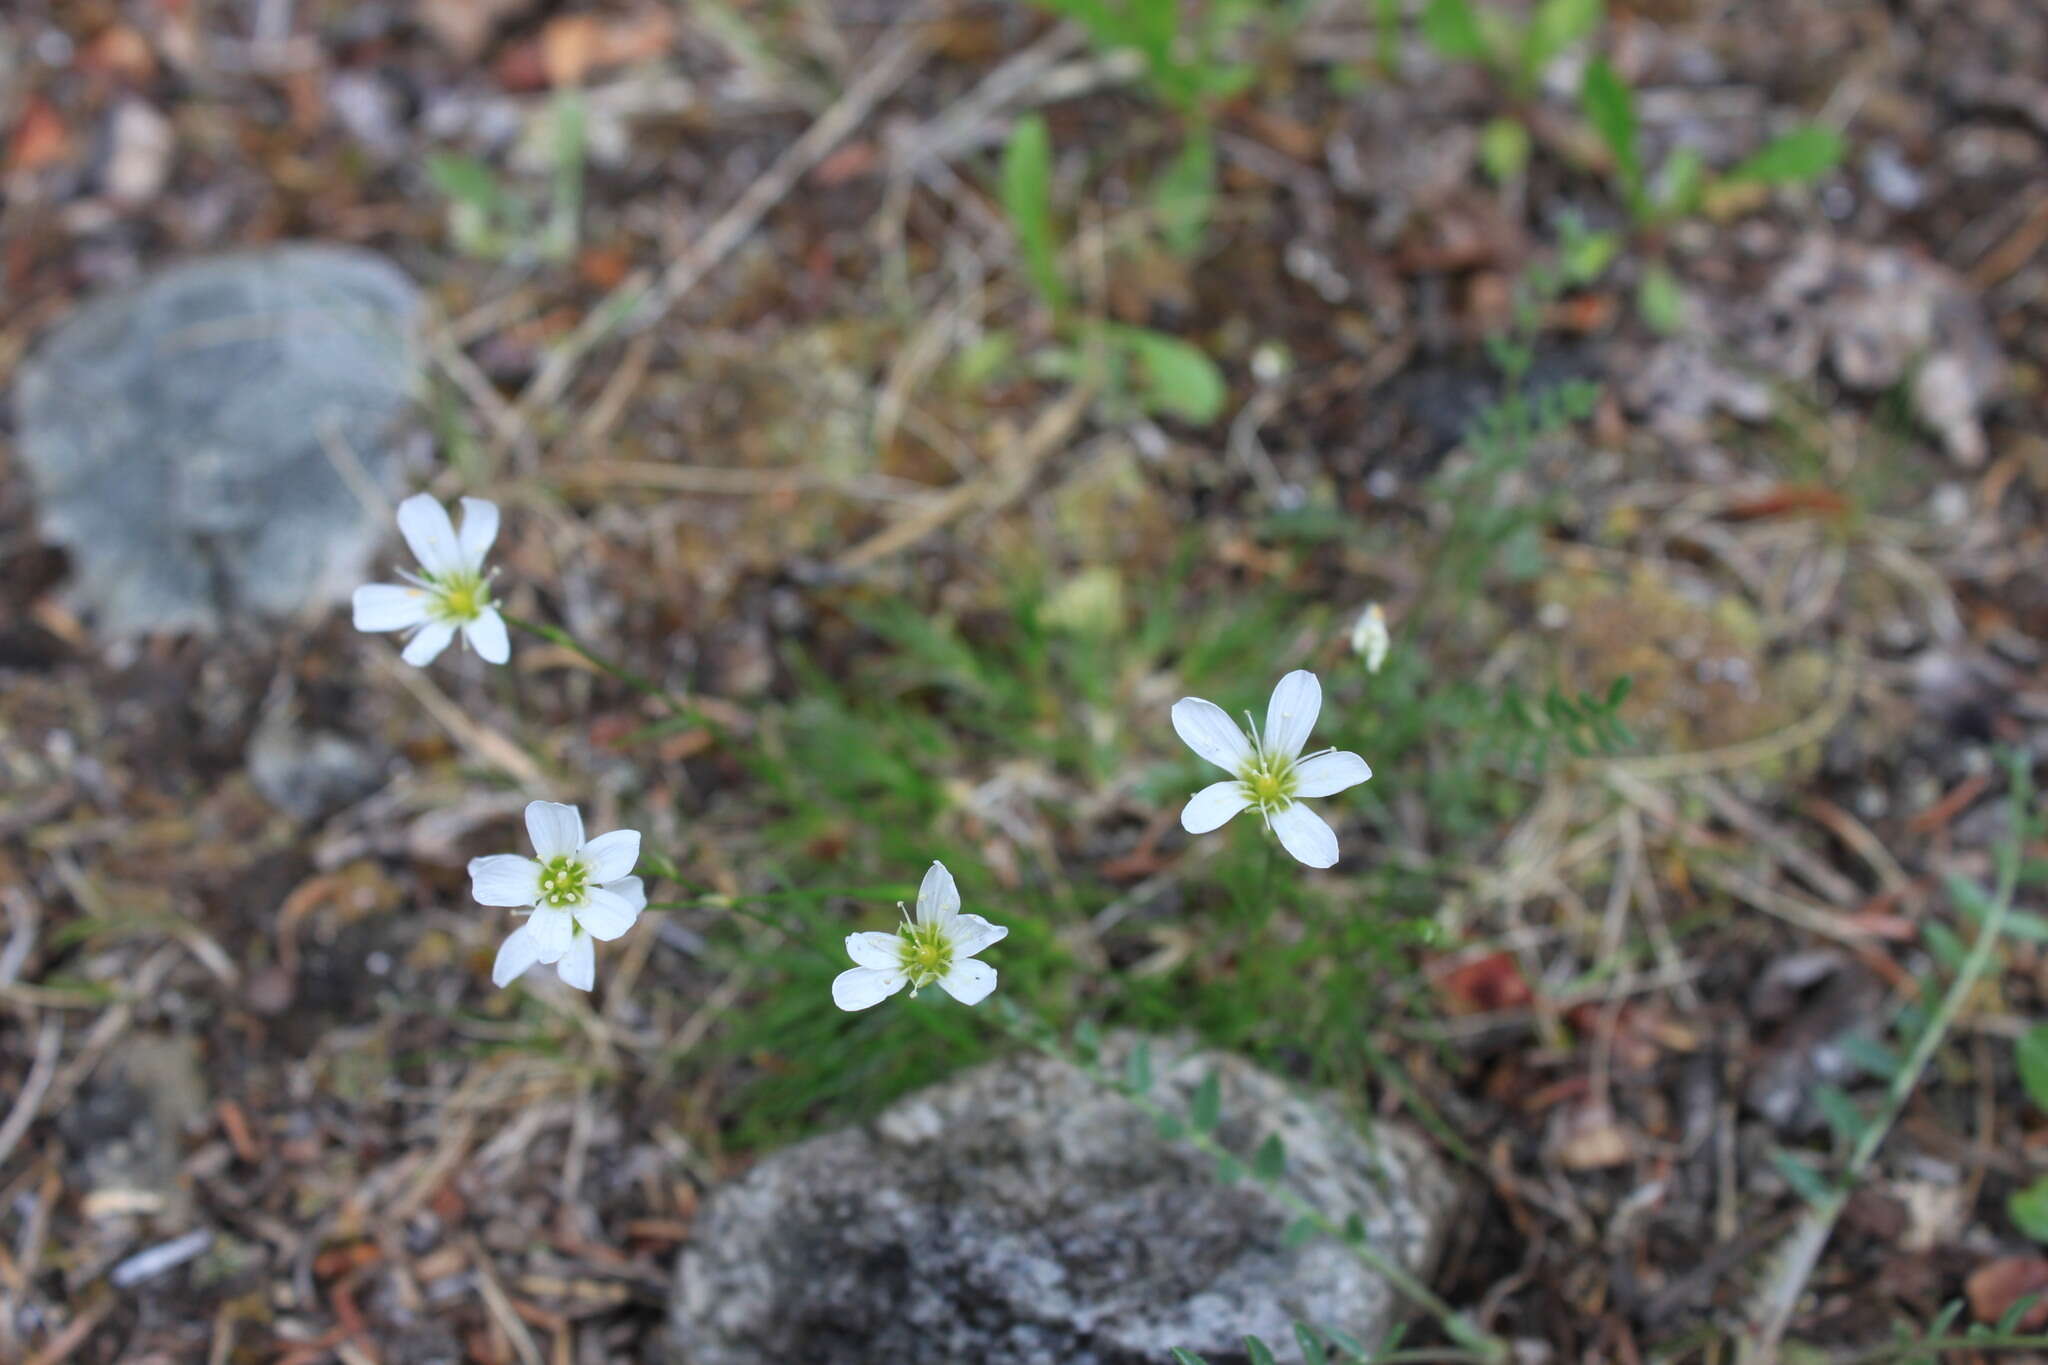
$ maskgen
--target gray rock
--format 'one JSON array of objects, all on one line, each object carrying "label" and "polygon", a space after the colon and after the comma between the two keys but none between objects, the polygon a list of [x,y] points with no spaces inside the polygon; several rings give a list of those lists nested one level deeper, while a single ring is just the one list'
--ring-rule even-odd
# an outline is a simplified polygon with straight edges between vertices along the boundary
[{"label": "gray rock", "polygon": [[[868,1125],[811,1140],[771,1156],[708,1198],[681,1261],[671,1317],[676,1344],[688,1365],[839,1364],[1157,1365],[1178,1345],[1220,1364],[1242,1361],[1242,1334],[1291,1342],[1291,1321],[1302,1318],[1372,1341],[1406,1312],[1383,1278],[1326,1239],[1288,1246],[1289,1208],[1253,1181],[1221,1182],[1211,1162],[1183,1142],[1165,1140],[1142,1110],[1070,1066],[1024,1053],[965,1073],[899,1102]],[[1154,1094],[1179,1113],[1211,1070],[1222,1082],[1221,1142],[1248,1157],[1274,1132],[1287,1146],[1287,1186],[1336,1219],[1355,1212],[1374,1246],[1421,1277],[1431,1273],[1459,1199],[1451,1174],[1418,1135],[1396,1124],[1359,1131],[1326,1100],[1303,1094],[1240,1058],[1153,1039]],[[1126,1037],[1104,1047],[1112,1068],[1132,1044]]]},{"label": "gray rock", "polygon": [[375,505],[389,465],[393,436],[417,385],[419,293],[392,265],[364,251],[321,246],[294,246],[203,260],[173,267],[128,290],[90,302],[45,340],[21,369],[15,394],[20,450],[35,490],[41,535],[71,551],[74,599],[111,636],[155,630],[212,630],[236,615],[279,617],[338,600],[360,581],[387,526]]}]

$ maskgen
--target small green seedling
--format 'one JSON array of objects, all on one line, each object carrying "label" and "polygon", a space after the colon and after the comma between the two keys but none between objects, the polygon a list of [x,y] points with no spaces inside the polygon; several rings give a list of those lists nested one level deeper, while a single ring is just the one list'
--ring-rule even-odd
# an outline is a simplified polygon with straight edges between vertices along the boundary
[{"label": "small green seedling", "polygon": [[[1057,342],[1026,361],[1040,376],[1096,381],[1112,411],[1122,405],[1200,425],[1213,421],[1222,411],[1228,389],[1216,363],[1189,341],[1156,330],[1076,316],[1064,274],[1052,210],[1052,150],[1050,132],[1043,118],[1034,114],[1018,121],[1005,150],[1001,172],[1001,200],[1016,238],[1026,275],[1053,318]],[[955,372],[963,382],[989,378],[1012,359],[1015,344],[1002,332],[985,338],[961,357]]]},{"label": "small green seedling", "polygon": [[555,94],[546,130],[552,181],[544,215],[528,196],[511,191],[486,163],[458,153],[433,153],[426,159],[427,176],[448,202],[447,219],[450,238],[459,252],[477,259],[520,263],[540,260],[559,263],[573,257],[578,243],[582,208],[585,141],[584,105],[580,91],[564,90]]},{"label": "small green seedling", "polygon": [[1476,6],[1469,0],[1431,0],[1420,18],[1423,36],[1446,58],[1483,62],[1504,81],[1518,101],[1532,96],[1544,69],[1568,48],[1595,32],[1604,16],[1604,0],[1542,0],[1526,22],[1492,6]]}]

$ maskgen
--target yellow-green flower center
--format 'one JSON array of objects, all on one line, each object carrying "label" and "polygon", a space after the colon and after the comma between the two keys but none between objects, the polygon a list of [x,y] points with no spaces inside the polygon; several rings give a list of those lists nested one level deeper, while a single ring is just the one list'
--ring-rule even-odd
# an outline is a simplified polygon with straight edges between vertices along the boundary
[{"label": "yellow-green flower center", "polygon": [[1292,804],[1297,784],[1294,760],[1278,755],[1258,754],[1248,760],[1238,774],[1243,793],[1252,806],[1269,816]]},{"label": "yellow-green flower center", "polygon": [[949,936],[938,926],[913,921],[905,924],[900,931],[899,958],[901,969],[909,980],[913,992],[946,976],[953,965],[953,946]]},{"label": "yellow-green flower center", "polygon": [[491,603],[487,585],[479,575],[463,572],[446,575],[432,580],[436,611],[445,620],[458,623],[475,620]]},{"label": "yellow-green flower center", "polygon": [[588,882],[588,870],[581,862],[566,855],[559,855],[543,865],[540,882],[541,904],[553,908],[573,908],[581,905],[585,899]]}]

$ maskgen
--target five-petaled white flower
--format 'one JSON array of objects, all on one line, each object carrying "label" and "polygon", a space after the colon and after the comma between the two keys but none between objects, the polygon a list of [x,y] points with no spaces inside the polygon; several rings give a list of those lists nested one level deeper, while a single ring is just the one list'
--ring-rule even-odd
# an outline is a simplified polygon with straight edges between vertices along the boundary
[{"label": "five-petaled white flower", "polygon": [[627,932],[647,905],[641,879],[631,874],[638,860],[641,838],[637,831],[618,830],[585,842],[581,815],[575,806],[535,800],[526,807],[525,820],[538,860],[510,853],[475,858],[468,864],[474,898],[483,905],[532,909],[529,917],[503,943],[493,967],[493,983],[502,988],[537,963],[554,964],[563,983],[588,991],[594,982],[594,940],[613,940]]},{"label": "five-petaled white flower", "polygon": [[1350,638],[1351,650],[1362,659],[1368,672],[1375,675],[1379,672],[1390,649],[1391,640],[1385,617],[1380,605],[1376,601],[1367,606],[1354,624]]},{"label": "five-petaled white flower", "polygon": [[1184,809],[1181,820],[1187,832],[1200,834],[1216,829],[1246,808],[1256,808],[1287,851],[1300,862],[1319,869],[1334,865],[1339,854],[1335,833],[1323,819],[1300,803],[1305,798],[1328,796],[1370,779],[1372,770],[1358,754],[1330,749],[1304,757],[1300,754],[1321,710],[1321,688],[1315,674],[1299,669],[1281,678],[1270,698],[1263,735],[1253,721],[1250,742],[1223,709],[1203,699],[1183,698],[1171,708],[1175,731],[1197,753],[1234,775],[1196,792]]},{"label": "five-petaled white flower", "polygon": [[1008,931],[978,915],[960,913],[960,895],[952,875],[936,860],[926,874],[919,890],[914,921],[907,913],[898,933],[866,932],[848,935],[845,948],[857,965],[834,978],[833,1000],[842,1010],[859,1011],[873,1006],[909,985],[913,994],[934,982],[962,1004],[973,1005],[987,997],[997,985],[997,971],[973,956],[1006,936]]},{"label": "five-petaled white flower", "polygon": [[407,585],[373,584],[357,587],[353,596],[354,626],[366,632],[409,631],[412,637],[400,656],[415,667],[427,665],[460,633],[486,662],[503,665],[510,655],[507,628],[490,595],[483,561],[499,530],[499,511],[494,503],[478,498],[462,498],[463,522],[458,535],[446,510],[430,495],[423,493],[405,499],[396,510],[399,529],[421,566],[418,574],[402,571]]}]

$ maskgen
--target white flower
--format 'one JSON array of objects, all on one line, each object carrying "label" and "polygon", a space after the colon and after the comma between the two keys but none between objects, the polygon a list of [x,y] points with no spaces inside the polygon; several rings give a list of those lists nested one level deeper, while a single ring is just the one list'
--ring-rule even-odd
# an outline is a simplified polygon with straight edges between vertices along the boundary
[{"label": "white flower", "polygon": [[462,498],[463,522],[458,535],[445,509],[431,496],[422,492],[406,499],[396,510],[400,531],[420,564],[420,574],[401,571],[407,585],[373,584],[357,587],[353,596],[354,626],[366,632],[409,631],[412,637],[400,657],[416,667],[428,664],[460,633],[486,662],[503,665],[510,655],[507,628],[490,595],[483,561],[499,530],[499,513],[495,503],[475,498]]},{"label": "white flower", "polygon": [[1263,736],[1253,722],[1250,742],[1223,710],[1207,700],[1185,697],[1171,708],[1175,731],[1197,753],[1234,775],[1195,794],[1181,813],[1184,829],[1197,834],[1217,829],[1242,810],[1255,807],[1292,857],[1314,868],[1332,867],[1339,856],[1335,834],[1324,820],[1300,802],[1305,798],[1329,796],[1370,779],[1372,771],[1358,754],[1327,749],[1302,758],[1301,752],[1320,711],[1321,689],[1315,674],[1297,669],[1282,678],[1271,695]]},{"label": "white flower", "polygon": [[952,875],[936,860],[925,875],[918,894],[915,920],[907,915],[898,933],[866,932],[848,935],[845,947],[856,965],[835,978],[832,989],[834,1002],[845,1011],[868,1009],[909,985],[914,997],[919,989],[935,983],[961,1003],[974,1006],[989,995],[997,984],[997,971],[973,956],[1004,938],[1008,931],[978,915],[960,913],[960,895]]},{"label": "white flower", "polygon": [[1361,657],[1368,672],[1375,675],[1380,671],[1389,650],[1391,641],[1384,614],[1379,604],[1375,602],[1367,606],[1354,625],[1349,639],[1352,652]]},{"label": "white flower", "polygon": [[588,991],[594,980],[594,940],[615,940],[631,927],[647,903],[640,878],[630,875],[639,858],[640,833],[629,830],[614,831],[585,842],[580,812],[573,806],[535,800],[525,810],[526,823],[538,860],[510,853],[474,858],[468,865],[474,899],[487,906],[531,908],[530,916],[503,942],[493,968],[493,983],[503,988],[536,963],[554,964],[563,983]]}]

